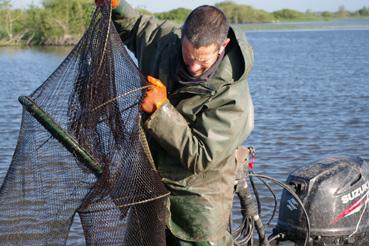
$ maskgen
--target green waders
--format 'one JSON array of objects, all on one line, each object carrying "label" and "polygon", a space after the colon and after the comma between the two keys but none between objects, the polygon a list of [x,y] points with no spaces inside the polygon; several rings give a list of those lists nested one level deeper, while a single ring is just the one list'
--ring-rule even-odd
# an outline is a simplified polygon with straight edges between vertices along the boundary
[{"label": "green waders", "polygon": [[185,241],[175,237],[175,236],[168,231],[167,230],[166,245],[169,246],[231,246],[233,245],[232,241],[232,237],[230,233],[227,232],[227,234],[216,242],[202,241],[204,242],[195,242]]}]

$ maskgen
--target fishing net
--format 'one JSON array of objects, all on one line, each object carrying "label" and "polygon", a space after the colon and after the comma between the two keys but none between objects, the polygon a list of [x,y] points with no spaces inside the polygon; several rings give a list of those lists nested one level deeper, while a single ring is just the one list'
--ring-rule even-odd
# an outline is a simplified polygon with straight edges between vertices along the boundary
[{"label": "fishing net", "polygon": [[109,2],[95,10],[89,27],[80,41],[56,70],[45,82],[28,97],[21,97],[20,101],[24,106],[20,131],[16,149],[10,166],[0,190],[0,241],[2,245],[65,245],[75,214],[79,214],[87,245],[165,245],[164,220],[164,202],[168,193],[162,183],[153,163],[141,126],[141,112],[139,106],[145,86],[145,81],[127,52],[111,22],[111,8]]}]

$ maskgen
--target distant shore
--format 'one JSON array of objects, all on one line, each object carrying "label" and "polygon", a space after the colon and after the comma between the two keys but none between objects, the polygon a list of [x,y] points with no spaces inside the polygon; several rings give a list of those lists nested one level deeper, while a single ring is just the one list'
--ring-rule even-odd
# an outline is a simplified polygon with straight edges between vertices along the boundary
[{"label": "distant shore", "polygon": [[[66,1],[54,0],[43,1],[42,6],[31,6],[27,9],[13,9],[10,1],[4,1],[0,6],[0,46],[71,46],[76,44],[90,23],[91,15],[96,6],[89,0],[70,0]],[[354,11],[347,11],[344,6],[340,6],[337,11],[331,12],[327,11],[319,12],[315,12],[308,10],[301,12],[290,9],[283,9],[272,12],[268,12],[260,9],[256,9],[251,6],[243,4],[238,4],[231,1],[224,1],[214,5],[223,10],[231,24],[242,30],[292,29],[301,28],[301,24],[295,27],[293,23],[307,22],[311,23],[319,21],[326,22],[337,20],[354,19],[369,19],[369,7],[365,6],[358,10]],[[169,11],[158,13],[152,13],[144,9],[137,9],[141,14],[154,16],[159,19],[172,21],[181,24],[192,10],[184,8],[178,8]]]},{"label": "distant shore", "polygon": [[319,20],[300,21],[302,20],[296,21],[287,21],[271,23],[257,23],[241,24],[235,25],[235,28],[242,31],[261,31],[296,30],[322,30],[353,29],[369,29],[369,18],[364,19],[362,18],[352,18],[350,19],[343,19]]},{"label": "distant shore", "polygon": [[[292,21],[293,20],[270,23],[255,23],[235,24],[231,25],[236,29],[240,31],[271,31],[294,30],[315,30],[354,29],[369,29],[369,18],[352,18],[348,19],[342,19],[320,20],[321,19],[305,21],[298,20]],[[45,44],[29,44],[22,42],[15,42],[13,43],[8,40],[0,40],[0,47],[4,47],[11,46],[17,47],[37,46],[41,47],[54,46],[73,46],[78,43],[79,40],[82,35],[78,36],[77,35],[72,38],[68,38],[64,40],[61,38],[55,42],[51,41]]]}]

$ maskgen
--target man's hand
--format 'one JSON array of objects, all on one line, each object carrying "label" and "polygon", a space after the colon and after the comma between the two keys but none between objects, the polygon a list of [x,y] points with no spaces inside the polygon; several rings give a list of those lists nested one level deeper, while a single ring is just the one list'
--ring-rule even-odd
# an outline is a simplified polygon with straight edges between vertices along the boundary
[{"label": "man's hand", "polygon": [[151,85],[147,90],[144,98],[141,104],[141,109],[145,112],[150,114],[154,112],[161,107],[161,105],[168,101],[167,96],[167,91],[166,87],[160,80],[155,78],[151,76],[147,76],[147,80]]},{"label": "man's hand", "polygon": [[[112,8],[113,9],[114,9],[119,5],[120,1],[121,0],[111,0]],[[96,6],[100,6],[104,5],[105,2],[110,0],[95,0],[95,2]]]}]

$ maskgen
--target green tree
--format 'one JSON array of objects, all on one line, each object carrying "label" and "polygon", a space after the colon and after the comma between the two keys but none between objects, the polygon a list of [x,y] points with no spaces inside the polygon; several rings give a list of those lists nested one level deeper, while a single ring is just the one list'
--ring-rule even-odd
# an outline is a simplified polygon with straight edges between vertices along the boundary
[{"label": "green tree", "polygon": [[18,9],[14,10],[9,0],[0,0],[0,45],[15,44],[19,44],[25,35],[25,31],[23,25],[24,11]]},{"label": "green tree", "polygon": [[45,22],[46,22],[46,11],[43,9],[39,8],[34,5],[31,5],[28,10],[24,21],[25,25],[24,27],[26,31],[26,33],[24,39],[25,44],[30,45],[36,45],[43,44],[45,43],[47,38],[45,29],[47,25]]},{"label": "green tree", "polygon": [[333,13],[332,13],[328,11],[324,11],[323,13],[322,11],[322,15],[321,13],[322,17],[324,17],[325,19],[332,18],[333,17]]},{"label": "green tree", "polygon": [[0,33],[0,37],[3,38],[10,40],[13,38],[13,25],[17,18],[17,17],[14,16],[14,11],[10,10],[12,6],[10,1],[8,0],[0,0],[0,19],[2,24],[1,26]]},{"label": "green tree", "polygon": [[89,9],[91,9],[91,0],[66,0],[62,1],[58,0],[43,0],[44,13],[41,14],[44,20],[42,23],[42,30],[45,44],[72,44],[76,43],[85,29],[88,23],[89,17],[90,19]]},{"label": "green tree", "polygon": [[289,9],[284,9],[277,11],[273,12],[273,16],[274,15],[276,19],[282,20],[295,19],[302,19],[306,18],[304,14],[304,13],[295,10]]},{"label": "green tree", "polygon": [[11,6],[10,1],[4,0],[0,0],[0,24],[1,22],[0,29],[0,38],[8,38],[10,34],[9,33],[9,25],[8,21],[10,13],[10,10]]},{"label": "green tree", "polygon": [[336,13],[338,17],[343,18],[349,16],[349,13],[346,9],[344,5],[340,5],[342,6],[339,6],[337,13]]},{"label": "green tree", "polygon": [[249,5],[237,4],[231,1],[223,1],[225,2],[217,3],[215,6],[221,9],[225,14],[230,21],[230,22],[234,24],[245,23],[266,22],[270,22],[274,20],[274,17],[269,13],[265,11],[255,9]]},{"label": "green tree", "polygon": [[182,8],[178,8],[173,10],[165,12],[157,13],[155,15],[158,19],[163,20],[169,20],[174,21],[178,23],[182,23],[186,20],[185,19],[191,11],[190,9]]},{"label": "green tree", "polygon": [[22,42],[28,44],[65,45],[74,44],[78,41],[89,23],[94,3],[90,0],[43,0],[41,8],[31,4],[26,11],[12,9],[10,0],[0,0],[0,36],[1,44],[16,44]]},{"label": "green tree", "polygon": [[368,7],[365,7],[365,6],[359,10],[358,11],[359,15],[367,17],[369,16],[369,12]]}]

